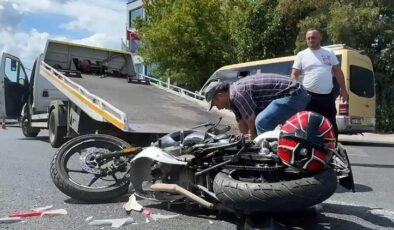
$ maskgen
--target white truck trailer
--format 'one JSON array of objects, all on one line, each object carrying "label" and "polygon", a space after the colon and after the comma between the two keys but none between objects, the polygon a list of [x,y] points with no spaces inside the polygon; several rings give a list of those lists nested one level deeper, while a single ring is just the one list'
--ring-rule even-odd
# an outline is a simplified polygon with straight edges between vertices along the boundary
[{"label": "white truck trailer", "polygon": [[[147,145],[161,135],[177,130],[184,129],[209,121],[215,121],[221,114],[214,112],[209,112],[202,104],[175,94],[154,85],[150,85],[136,77],[133,67],[131,54],[127,52],[88,46],[60,41],[48,40],[45,50],[35,61],[29,81],[21,61],[17,57],[4,53],[1,60],[0,79],[0,118],[20,118],[23,134],[27,137],[36,137],[41,129],[49,129],[49,143],[54,147],[58,147],[68,139],[82,134],[97,133],[104,133],[120,137],[138,145]],[[231,123],[231,119],[227,118],[226,124]]]}]

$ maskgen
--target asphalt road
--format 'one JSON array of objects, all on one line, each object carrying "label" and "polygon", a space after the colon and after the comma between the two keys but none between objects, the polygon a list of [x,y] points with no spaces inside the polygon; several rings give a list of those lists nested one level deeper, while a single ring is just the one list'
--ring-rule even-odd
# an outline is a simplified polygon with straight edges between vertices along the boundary
[{"label": "asphalt road", "polygon": [[[91,216],[95,219],[122,218],[129,217],[121,206],[127,201],[127,197],[123,197],[114,202],[102,204],[84,204],[70,198],[60,192],[51,181],[49,170],[50,162],[55,151],[48,143],[47,133],[43,132],[36,138],[24,138],[19,128],[9,126],[7,130],[0,130],[0,218],[15,212],[27,211],[35,208],[50,205],[57,209],[62,208],[66,209],[69,214],[62,216],[25,218],[24,222],[9,224],[0,224],[0,229],[111,229],[111,227],[90,227],[85,219]],[[336,193],[323,204],[323,211],[316,215],[306,212],[287,214],[279,214],[272,219],[277,229],[394,229],[394,180],[394,147],[358,146],[346,146],[353,166],[357,193],[350,193],[339,186]],[[169,210],[167,205],[157,204],[140,200],[140,203],[152,209],[153,213],[167,215],[179,214],[179,216],[169,219],[150,220],[148,224],[143,214],[134,212],[129,215],[139,224],[133,224],[121,227],[123,229],[236,229],[238,221],[236,217],[230,214],[210,212],[205,210],[195,211],[186,210],[183,205],[172,206]]]}]

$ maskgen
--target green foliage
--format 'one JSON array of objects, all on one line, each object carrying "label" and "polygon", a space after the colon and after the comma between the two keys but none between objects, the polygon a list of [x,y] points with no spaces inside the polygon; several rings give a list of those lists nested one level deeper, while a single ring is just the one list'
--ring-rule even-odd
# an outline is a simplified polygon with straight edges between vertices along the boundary
[{"label": "green foliage", "polygon": [[238,32],[232,33],[233,40],[236,41],[237,49],[238,62],[242,62],[276,57],[286,55],[294,49],[294,39],[298,33],[294,29],[296,23],[289,21],[285,14],[281,14],[277,9],[278,1],[274,0],[260,0],[258,1],[250,1],[248,6],[245,10],[243,15],[240,15],[236,24],[235,25]]},{"label": "green foliage", "polygon": [[329,35],[332,43],[345,43],[350,46],[357,49],[363,49],[370,53],[371,53],[371,45],[374,41],[381,28],[381,24],[379,18],[379,9],[376,7],[364,7],[356,6],[353,4],[348,4],[341,7],[330,7],[330,15],[331,19],[327,27],[327,32]]},{"label": "green foliage", "polygon": [[394,130],[394,72],[394,42],[392,42],[387,48],[382,51],[380,56],[376,60],[375,67],[375,71],[379,71],[375,75],[376,79],[376,83],[377,99],[376,97],[377,105],[377,118],[376,116],[378,130],[389,132],[393,132]]},{"label": "green foliage", "polygon": [[215,0],[202,0],[198,1],[190,0],[174,0],[172,1],[145,1],[145,8],[148,19],[147,23],[141,22],[137,24],[137,28],[142,36],[144,42],[139,52],[143,56],[146,63],[159,63],[157,70],[158,74],[164,77],[171,76],[172,80],[183,84],[187,83],[191,89],[198,89],[216,69],[232,60],[233,48],[229,37],[228,28],[228,24],[225,13],[220,2]]}]

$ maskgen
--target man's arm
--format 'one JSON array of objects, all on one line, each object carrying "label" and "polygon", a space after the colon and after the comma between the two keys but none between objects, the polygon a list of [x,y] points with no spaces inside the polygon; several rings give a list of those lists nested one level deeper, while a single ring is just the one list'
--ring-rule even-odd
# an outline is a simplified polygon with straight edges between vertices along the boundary
[{"label": "man's arm", "polygon": [[302,57],[300,56],[302,56],[300,52],[296,55],[292,68],[291,76],[291,79],[296,80],[297,80],[299,76],[301,73],[302,65],[301,61]]},{"label": "man's arm", "polygon": [[245,123],[246,123],[247,126],[252,140],[255,138],[256,138],[257,134],[255,124],[255,119],[256,117],[254,111],[248,118]]},{"label": "man's arm", "polygon": [[238,121],[238,125],[239,131],[243,134],[248,134],[249,132],[249,130],[245,120],[242,119]]},{"label": "man's arm", "polygon": [[246,135],[249,134],[252,140],[253,139],[257,136],[257,134],[254,122],[255,118],[254,113],[253,116],[250,116],[247,121],[243,120],[244,119],[238,121],[238,126],[241,133]]},{"label": "man's arm", "polygon": [[296,80],[297,80],[301,72],[299,69],[297,69],[293,68],[291,74],[291,79]]},{"label": "man's arm", "polygon": [[344,79],[344,75],[340,67],[340,65],[334,65],[332,69],[333,73],[337,80],[341,90],[340,89],[340,94],[342,98],[342,99],[347,101],[349,98],[348,92],[347,92],[345,83]]}]

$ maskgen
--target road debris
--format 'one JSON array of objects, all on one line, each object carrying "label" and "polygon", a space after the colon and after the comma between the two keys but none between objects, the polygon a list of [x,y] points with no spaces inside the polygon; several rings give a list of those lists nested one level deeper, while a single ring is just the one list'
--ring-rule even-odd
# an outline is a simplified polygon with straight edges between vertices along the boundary
[{"label": "road debris", "polygon": [[50,205],[46,206],[33,209],[31,210],[34,211],[43,211],[53,208],[53,205]]},{"label": "road debris", "polygon": [[85,221],[88,222],[93,219],[93,216],[90,216],[86,218]]},{"label": "road debris", "polygon": [[163,215],[159,213],[157,214],[152,214],[150,215],[153,220],[155,221],[159,219],[169,219],[174,218],[179,216],[179,214],[171,215]]},{"label": "road debris", "polygon": [[109,225],[114,228],[118,228],[126,224],[128,224],[134,222],[133,218],[129,217],[128,218],[112,219],[106,219],[98,220],[94,220],[89,223],[89,225],[96,226],[107,226]]},{"label": "road debris", "polygon": [[41,217],[45,215],[66,215],[67,213],[68,212],[64,209],[55,209],[53,210],[37,210],[24,212],[14,213],[7,216],[10,217],[19,217],[23,218],[30,217]]},{"label": "road debris", "polygon": [[133,194],[129,197],[129,201],[122,206],[124,207],[126,211],[130,212],[132,210],[136,211],[141,212],[143,208],[143,206],[139,204],[136,200],[136,198],[134,194]]},{"label": "road debris", "polygon": [[22,221],[22,218],[20,217],[3,217],[5,218],[0,218],[0,224],[6,223],[4,224],[6,224],[18,222]]},{"label": "road debris", "polygon": [[152,210],[150,209],[145,209],[144,208],[143,213],[145,217],[150,217],[152,213]]}]

